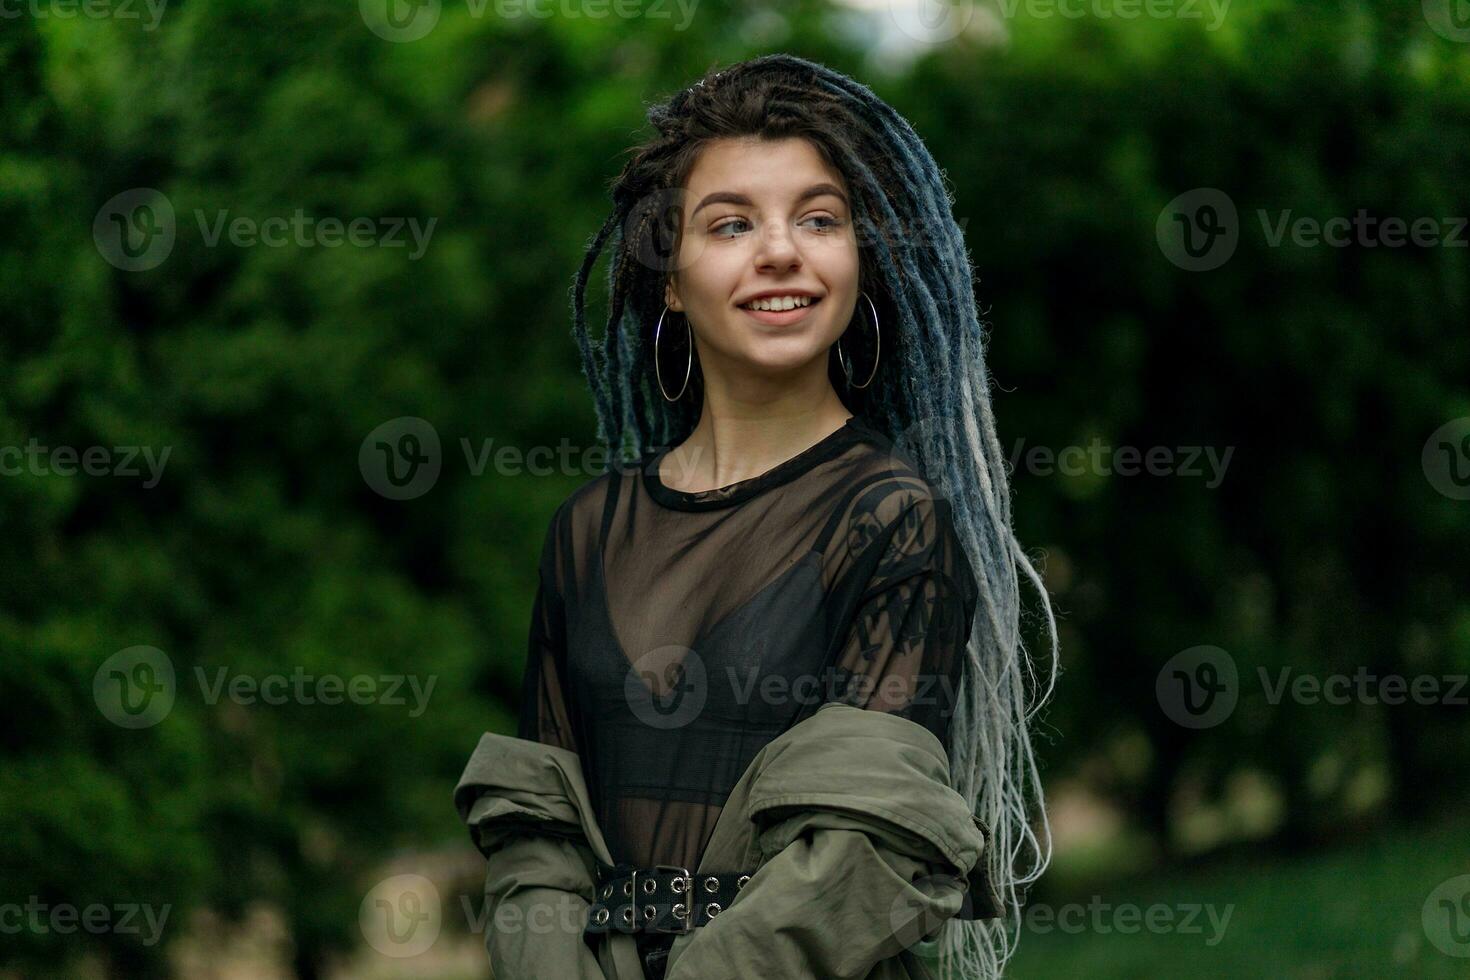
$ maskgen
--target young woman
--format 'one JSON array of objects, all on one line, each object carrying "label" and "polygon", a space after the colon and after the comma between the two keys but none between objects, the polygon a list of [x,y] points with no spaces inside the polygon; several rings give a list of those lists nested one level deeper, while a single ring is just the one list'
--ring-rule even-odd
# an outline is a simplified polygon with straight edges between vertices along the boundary
[{"label": "young woman", "polygon": [[[658,135],[636,149],[611,188],[615,209],[589,248],[574,291],[575,329],[605,443],[622,452],[610,471],[576,490],[553,515],[543,548],[519,738],[573,752],[613,868],[600,869],[591,920],[607,921],[614,890],[693,886],[678,871],[700,868],[720,817],[741,779],[808,731],[818,709],[833,702],[861,710],[878,736],[894,733],[940,755],[934,790],[963,803],[986,836],[971,895],[999,895],[1004,907],[955,915],[937,935],[942,976],[998,977],[1019,927],[1018,887],[1040,875],[1049,857],[1049,836],[1026,724],[1055,679],[1055,630],[1040,580],[1012,535],[1006,471],[994,428],[967,253],[938,166],[908,124],[862,84],[793,55],[768,55],[715,72],[648,113]],[[731,975],[835,975],[835,957],[893,948],[858,937],[893,927],[853,892],[862,880],[847,859],[819,885],[825,906],[793,905],[808,923],[760,921],[755,890],[735,902],[724,878],[694,876],[726,900],[674,905],[698,927],[669,958],[672,941],[689,930],[637,932],[637,905],[623,908],[648,977],[685,957]],[[1040,690],[1019,637],[1019,569],[1037,586],[1050,628],[1052,673]],[[760,877],[769,898],[810,885],[825,838],[801,837]],[[614,242],[606,336],[589,338],[583,296],[598,254]],[[905,784],[865,771],[883,752],[838,761],[822,800],[880,779],[899,797]],[[838,926],[855,933],[827,947],[798,937]],[[869,816],[894,811],[865,788]],[[1032,805],[1040,812],[1041,838],[1029,828]],[[857,714],[821,713],[845,725]],[[467,777],[479,793],[494,780]]]}]

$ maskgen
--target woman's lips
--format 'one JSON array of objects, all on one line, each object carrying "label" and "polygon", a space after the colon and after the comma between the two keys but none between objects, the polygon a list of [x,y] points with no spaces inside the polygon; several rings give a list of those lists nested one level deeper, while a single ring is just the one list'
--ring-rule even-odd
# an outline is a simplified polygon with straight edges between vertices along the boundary
[{"label": "woman's lips", "polygon": [[819,303],[821,299],[815,299],[804,307],[794,307],[790,310],[774,311],[755,310],[744,307],[736,307],[749,316],[766,325],[779,326],[789,325],[800,320],[812,311]]}]

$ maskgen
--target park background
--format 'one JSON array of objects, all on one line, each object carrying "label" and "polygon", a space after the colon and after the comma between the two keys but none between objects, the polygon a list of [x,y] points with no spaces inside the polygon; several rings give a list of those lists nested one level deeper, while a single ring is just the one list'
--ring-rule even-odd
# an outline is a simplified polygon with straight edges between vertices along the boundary
[{"label": "park background", "polygon": [[[1082,928],[1023,927],[1013,977],[1463,977],[1470,966],[1470,716],[1452,681],[1470,671],[1470,232],[1470,25],[1462,1],[1197,3],[1017,0],[946,8],[874,3],[549,4],[543,7],[444,0],[180,0],[162,4],[25,0],[0,17],[0,446],[13,447],[0,488],[0,904],[169,910],[163,930],[5,928],[0,977],[469,978],[488,975],[474,922],[482,863],[450,805],[450,791],[481,731],[513,732],[540,538],[557,503],[596,474],[578,461],[537,475],[516,462],[535,447],[594,446],[594,422],[570,331],[569,287],[645,109],[717,65],[780,49],[853,73],[907,115],[945,171],[976,270],[1001,441],[1014,458],[1015,529],[1041,564],[1060,617],[1063,673],[1035,733],[1055,829],[1055,862],[1028,898],[1039,908],[1086,910]],[[206,677],[396,677],[433,685],[422,712],[407,704],[207,697]],[[432,227],[424,246],[209,236],[221,215],[255,223],[296,215]],[[437,939],[411,957],[374,934],[366,912],[406,874],[430,880],[441,903]],[[433,482],[405,495],[373,472],[370,437],[418,419],[441,440]],[[134,727],[105,701],[109,669],[172,666],[177,688],[165,715]],[[1268,695],[1286,677],[1430,678],[1438,694],[1392,706],[1355,683],[1345,700]],[[1229,710],[1194,725],[1171,700],[1168,678],[1204,664],[1237,672]],[[1362,214],[1433,229],[1421,242],[1275,228]],[[1187,220],[1228,233],[1202,258],[1179,239]],[[1174,454],[1130,476],[1115,465],[1121,447]],[[1066,447],[1098,447],[1087,465],[1057,466]],[[1162,907],[1176,926],[1137,926]],[[1231,915],[1215,936],[1203,908]],[[599,271],[591,316],[606,316]]]}]

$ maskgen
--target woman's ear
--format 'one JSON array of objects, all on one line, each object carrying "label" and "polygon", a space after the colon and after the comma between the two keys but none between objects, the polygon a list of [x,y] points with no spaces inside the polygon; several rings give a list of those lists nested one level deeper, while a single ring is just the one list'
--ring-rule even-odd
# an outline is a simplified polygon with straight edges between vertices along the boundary
[{"label": "woman's ear", "polygon": [[665,282],[665,303],[671,311],[680,312],[682,309],[673,280],[672,276]]}]

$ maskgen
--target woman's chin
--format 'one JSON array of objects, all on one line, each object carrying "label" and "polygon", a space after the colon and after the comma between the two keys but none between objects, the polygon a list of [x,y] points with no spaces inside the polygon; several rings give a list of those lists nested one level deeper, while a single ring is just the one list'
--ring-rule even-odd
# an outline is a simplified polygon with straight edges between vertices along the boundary
[{"label": "woman's chin", "polygon": [[826,348],[817,348],[809,343],[784,345],[772,344],[759,344],[742,359],[742,365],[750,373],[761,377],[778,378],[789,377],[822,364],[827,353]]}]

